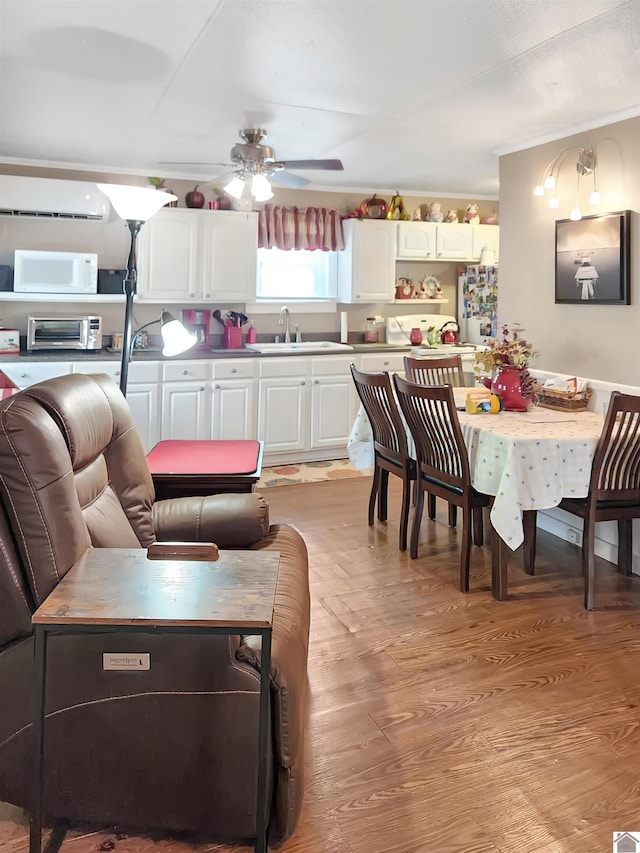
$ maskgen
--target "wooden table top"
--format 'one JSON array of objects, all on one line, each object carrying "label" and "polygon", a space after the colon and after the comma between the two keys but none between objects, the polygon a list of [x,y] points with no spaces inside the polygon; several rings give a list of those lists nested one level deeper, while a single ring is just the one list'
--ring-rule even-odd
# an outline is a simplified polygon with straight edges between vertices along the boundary
[{"label": "wooden table top", "polygon": [[75,625],[225,627],[267,628],[271,626],[280,555],[276,552],[258,551],[221,551],[217,562],[170,560],[148,560],[145,549],[122,549],[90,548],[75,564],[33,615],[32,623],[42,625]]}]

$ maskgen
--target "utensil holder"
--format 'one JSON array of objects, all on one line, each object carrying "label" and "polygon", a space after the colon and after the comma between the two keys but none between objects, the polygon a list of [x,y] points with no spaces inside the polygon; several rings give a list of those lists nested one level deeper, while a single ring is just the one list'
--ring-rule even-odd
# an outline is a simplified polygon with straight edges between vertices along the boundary
[{"label": "utensil holder", "polygon": [[224,329],[223,344],[223,348],[228,349],[233,349],[242,348],[243,344],[242,339],[242,328],[234,326],[225,326]]}]

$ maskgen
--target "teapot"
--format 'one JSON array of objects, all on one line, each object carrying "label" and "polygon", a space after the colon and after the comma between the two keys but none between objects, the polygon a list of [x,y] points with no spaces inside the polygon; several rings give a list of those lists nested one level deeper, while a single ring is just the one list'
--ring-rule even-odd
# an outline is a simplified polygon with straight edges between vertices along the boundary
[{"label": "teapot", "polygon": [[414,295],[414,286],[411,279],[406,277],[399,277],[396,283],[395,292],[395,299],[411,299]]},{"label": "teapot", "polygon": [[439,332],[441,336],[441,343],[446,344],[453,344],[458,342],[458,335],[460,330],[456,321],[448,321],[440,328]]}]

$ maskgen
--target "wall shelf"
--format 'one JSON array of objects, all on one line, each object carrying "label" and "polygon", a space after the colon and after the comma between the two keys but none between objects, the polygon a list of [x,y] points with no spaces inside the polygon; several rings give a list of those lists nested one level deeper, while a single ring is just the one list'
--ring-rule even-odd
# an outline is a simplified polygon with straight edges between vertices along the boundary
[{"label": "wall shelf", "polygon": [[449,300],[445,298],[441,299],[432,299],[413,298],[409,299],[393,299],[394,304],[417,305],[428,304],[432,305],[437,304],[448,304]]}]

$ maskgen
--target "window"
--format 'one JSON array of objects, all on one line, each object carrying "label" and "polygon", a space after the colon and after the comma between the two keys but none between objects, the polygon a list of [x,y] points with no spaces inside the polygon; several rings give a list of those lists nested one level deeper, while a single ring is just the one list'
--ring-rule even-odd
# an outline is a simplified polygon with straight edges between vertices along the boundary
[{"label": "window", "polygon": [[337,301],[337,253],[332,251],[287,250],[272,249],[258,249],[257,289],[256,294],[258,302],[273,301],[281,302],[284,300],[293,301],[297,300],[315,302],[324,301]]}]

